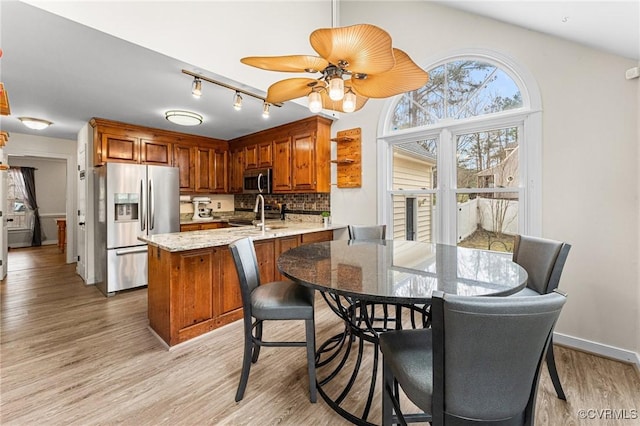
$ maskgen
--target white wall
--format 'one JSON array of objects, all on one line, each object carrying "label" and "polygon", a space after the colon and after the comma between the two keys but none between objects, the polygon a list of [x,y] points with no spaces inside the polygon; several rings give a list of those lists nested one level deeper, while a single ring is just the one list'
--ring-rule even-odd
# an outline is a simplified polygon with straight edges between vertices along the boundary
[{"label": "white wall", "polygon": [[[543,103],[543,236],[569,242],[573,245],[560,285],[570,296],[556,329],[560,333],[635,353],[640,352],[638,250],[638,201],[638,80],[628,81],[624,79],[624,70],[636,65],[633,61],[539,33],[425,2],[366,2],[341,2],[341,26],[365,22],[379,25],[393,35],[394,46],[403,49],[420,65],[427,66],[429,61],[453,51],[470,48],[487,49],[506,55],[529,70],[538,83]],[[348,195],[338,188],[332,192],[332,212],[335,222],[374,221],[376,181],[375,142],[377,124],[382,112],[382,101],[370,101],[361,112],[343,116],[333,127],[332,132],[353,127],[363,128],[363,188]]]},{"label": "white wall", "polygon": [[12,133],[8,142],[4,150],[4,154],[8,156],[30,156],[59,159],[66,161],[66,189],[64,210],[66,214],[67,224],[67,246],[66,259],[67,263],[72,263],[76,260],[75,228],[76,184],[75,180],[77,167],[76,156],[76,141],[61,139],[36,136],[16,133]]}]

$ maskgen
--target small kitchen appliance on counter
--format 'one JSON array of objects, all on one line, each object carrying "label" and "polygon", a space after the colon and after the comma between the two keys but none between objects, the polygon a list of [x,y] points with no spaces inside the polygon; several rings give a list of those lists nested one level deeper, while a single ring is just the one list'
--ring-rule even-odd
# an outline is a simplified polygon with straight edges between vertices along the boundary
[{"label": "small kitchen appliance on counter", "polygon": [[203,206],[210,204],[211,200],[209,197],[193,197],[192,201],[194,208],[194,213],[192,219],[193,221],[202,220],[212,220],[212,209]]}]

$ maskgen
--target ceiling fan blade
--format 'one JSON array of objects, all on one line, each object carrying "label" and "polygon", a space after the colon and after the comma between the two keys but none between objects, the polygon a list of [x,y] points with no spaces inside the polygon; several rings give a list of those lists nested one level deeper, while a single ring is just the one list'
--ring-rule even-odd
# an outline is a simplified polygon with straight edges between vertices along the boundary
[{"label": "ceiling fan blade", "polygon": [[[321,93],[322,103],[323,109],[332,110],[341,112],[345,112],[342,107],[342,101],[333,101],[329,96],[327,91],[324,90],[319,93]],[[353,90],[356,95],[356,103],[354,112],[359,110],[365,105],[369,98],[360,95],[354,90]]]},{"label": "ceiling fan blade", "polygon": [[415,64],[405,52],[394,48],[394,52],[396,63],[392,69],[383,73],[372,75],[368,75],[366,79],[351,78],[350,83],[362,96],[370,98],[384,98],[393,96],[420,88],[426,84],[429,78],[429,74]]},{"label": "ceiling fan blade", "polygon": [[320,57],[305,55],[290,55],[288,56],[281,56],[261,57],[255,56],[242,58],[241,62],[248,65],[267,70],[285,72],[318,72],[324,70],[328,65],[328,61]]},{"label": "ceiling fan blade", "polygon": [[311,33],[310,38],[311,45],[318,54],[332,64],[337,65],[343,60],[349,65],[344,68],[355,73],[370,74],[378,74],[392,69],[395,63],[392,47],[392,41],[390,35],[380,28],[369,24],[361,24],[346,27],[319,29]]},{"label": "ceiling fan blade", "polygon": [[272,104],[279,103],[306,96],[311,92],[313,85],[324,84],[315,79],[305,78],[292,78],[279,81],[271,85],[268,89],[266,100],[267,102]]}]

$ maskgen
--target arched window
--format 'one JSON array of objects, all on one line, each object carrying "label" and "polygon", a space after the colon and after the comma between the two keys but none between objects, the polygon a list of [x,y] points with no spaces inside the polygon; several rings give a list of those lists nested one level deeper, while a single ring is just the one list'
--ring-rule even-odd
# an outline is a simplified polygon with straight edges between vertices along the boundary
[{"label": "arched window", "polygon": [[[514,235],[518,233],[540,234],[539,174],[540,128],[539,105],[532,107],[532,81],[526,83],[510,64],[487,55],[468,54],[450,57],[428,68],[430,79],[422,88],[399,96],[389,101],[381,125],[380,139],[382,168],[381,214],[390,229],[391,238],[436,242],[501,251],[512,251]],[[536,94],[533,103],[539,104]]]}]

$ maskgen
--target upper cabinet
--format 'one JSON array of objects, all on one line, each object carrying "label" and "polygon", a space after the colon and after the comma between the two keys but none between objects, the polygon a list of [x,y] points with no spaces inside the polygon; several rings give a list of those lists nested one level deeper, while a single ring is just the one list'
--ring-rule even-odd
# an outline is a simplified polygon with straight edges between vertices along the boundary
[{"label": "upper cabinet", "polygon": [[228,185],[230,193],[242,193],[243,189],[244,156],[244,151],[243,147],[237,147],[235,148],[230,148],[229,153],[229,174]]},{"label": "upper cabinet", "polygon": [[180,193],[226,193],[228,189],[228,143],[222,140],[139,126],[95,118],[90,121],[93,131],[93,165],[100,165],[110,162],[174,166],[180,168]]},{"label": "upper cabinet", "polygon": [[230,141],[230,147],[231,151],[242,149],[245,169],[268,167],[273,167],[273,180],[272,187],[274,193],[289,193],[330,192],[330,134],[331,120],[318,116],[309,118],[270,129]]}]

